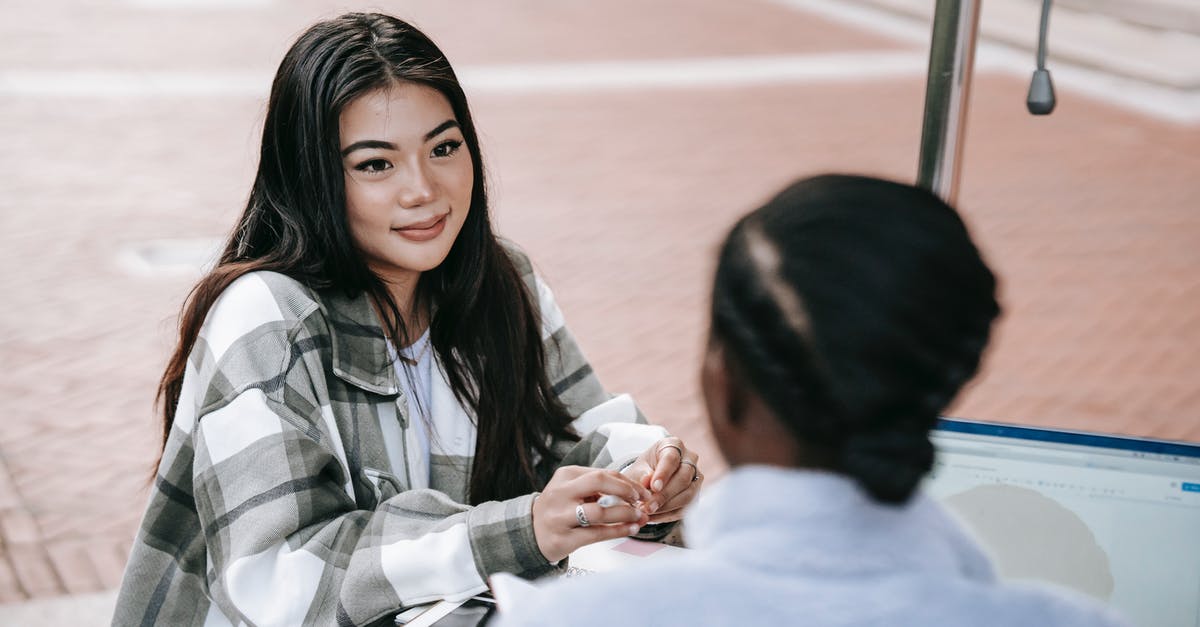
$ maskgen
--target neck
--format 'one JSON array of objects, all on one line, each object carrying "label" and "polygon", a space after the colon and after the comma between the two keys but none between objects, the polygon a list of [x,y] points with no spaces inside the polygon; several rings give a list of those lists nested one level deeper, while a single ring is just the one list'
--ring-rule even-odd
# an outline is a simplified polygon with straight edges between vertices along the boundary
[{"label": "neck", "polygon": [[[381,278],[401,317],[407,338],[392,338],[398,347],[409,345],[420,337],[428,323],[428,316],[424,306],[417,298],[417,288],[421,274],[420,272],[391,272],[386,274],[376,272]],[[380,303],[376,303],[376,309],[380,319],[384,324],[385,333],[390,335],[394,327],[391,312],[382,307]]]},{"label": "neck", "polygon": [[802,441],[782,422],[760,397],[750,393],[742,401],[742,407],[736,411],[737,418],[719,438],[723,453],[731,467],[746,465],[762,465],[786,468],[819,470],[832,468],[834,461],[830,452]]},{"label": "neck", "polygon": [[765,465],[781,467],[799,467],[799,447],[793,436],[779,421],[756,395],[747,395],[740,398],[739,408],[731,408],[729,422],[721,425],[714,425],[714,434],[721,445],[722,453],[731,467],[746,465]]}]

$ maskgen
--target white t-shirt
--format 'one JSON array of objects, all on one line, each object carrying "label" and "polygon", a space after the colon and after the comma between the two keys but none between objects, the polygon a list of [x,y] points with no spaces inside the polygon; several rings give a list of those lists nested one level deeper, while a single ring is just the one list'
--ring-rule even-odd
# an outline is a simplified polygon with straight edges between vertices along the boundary
[{"label": "white t-shirt", "polygon": [[[408,451],[413,458],[413,467],[423,469],[423,481],[418,477],[413,477],[413,488],[428,487],[430,456],[430,412],[434,354],[428,329],[413,344],[403,349],[397,354],[394,346],[389,343],[389,351],[407,407],[408,427],[416,435],[417,449]],[[403,435],[399,422],[381,414],[380,418],[385,448],[392,465],[393,473],[403,477],[405,471],[405,461],[403,445]],[[408,362],[401,360],[400,356],[406,358]]]}]

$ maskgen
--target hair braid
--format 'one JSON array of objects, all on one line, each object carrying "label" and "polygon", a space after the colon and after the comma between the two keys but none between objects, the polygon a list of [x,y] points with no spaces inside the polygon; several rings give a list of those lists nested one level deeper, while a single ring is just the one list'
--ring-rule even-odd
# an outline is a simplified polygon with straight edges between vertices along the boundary
[{"label": "hair braid", "polygon": [[935,451],[927,435],[940,414],[975,373],[999,308],[994,299],[995,281],[954,210],[933,195],[909,186],[861,177],[824,176],[797,183],[735,225],[722,247],[713,294],[712,329],[747,386],[755,390],[800,440],[825,453],[834,469],[848,474],[878,501],[905,502],[932,464]]}]

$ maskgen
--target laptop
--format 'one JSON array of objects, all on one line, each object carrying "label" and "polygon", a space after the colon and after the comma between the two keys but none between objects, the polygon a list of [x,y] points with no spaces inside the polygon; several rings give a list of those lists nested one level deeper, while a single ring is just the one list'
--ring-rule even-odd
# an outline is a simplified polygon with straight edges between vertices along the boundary
[{"label": "laptop", "polygon": [[1071,588],[1108,603],[1138,627],[1200,627],[1200,445],[953,419],[943,419],[931,436],[937,450],[935,465],[923,489],[958,517],[992,557],[1000,577],[1010,580],[1037,580]]}]

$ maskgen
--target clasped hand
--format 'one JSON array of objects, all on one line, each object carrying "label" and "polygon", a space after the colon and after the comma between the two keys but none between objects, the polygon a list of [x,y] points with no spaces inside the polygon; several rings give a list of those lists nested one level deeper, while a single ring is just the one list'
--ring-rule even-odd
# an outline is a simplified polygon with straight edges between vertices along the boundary
[{"label": "clasped hand", "polygon": [[704,479],[696,464],[698,455],[687,449],[679,438],[669,437],[658,441],[641,454],[631,465],[621,471],[575,466],[559,467],[533,505],[533,526],[539,549],[548,561],[556,563],[583,545],[635,534],[645,524],[672,522],[681,518],[684,507],[694,499]]}]

